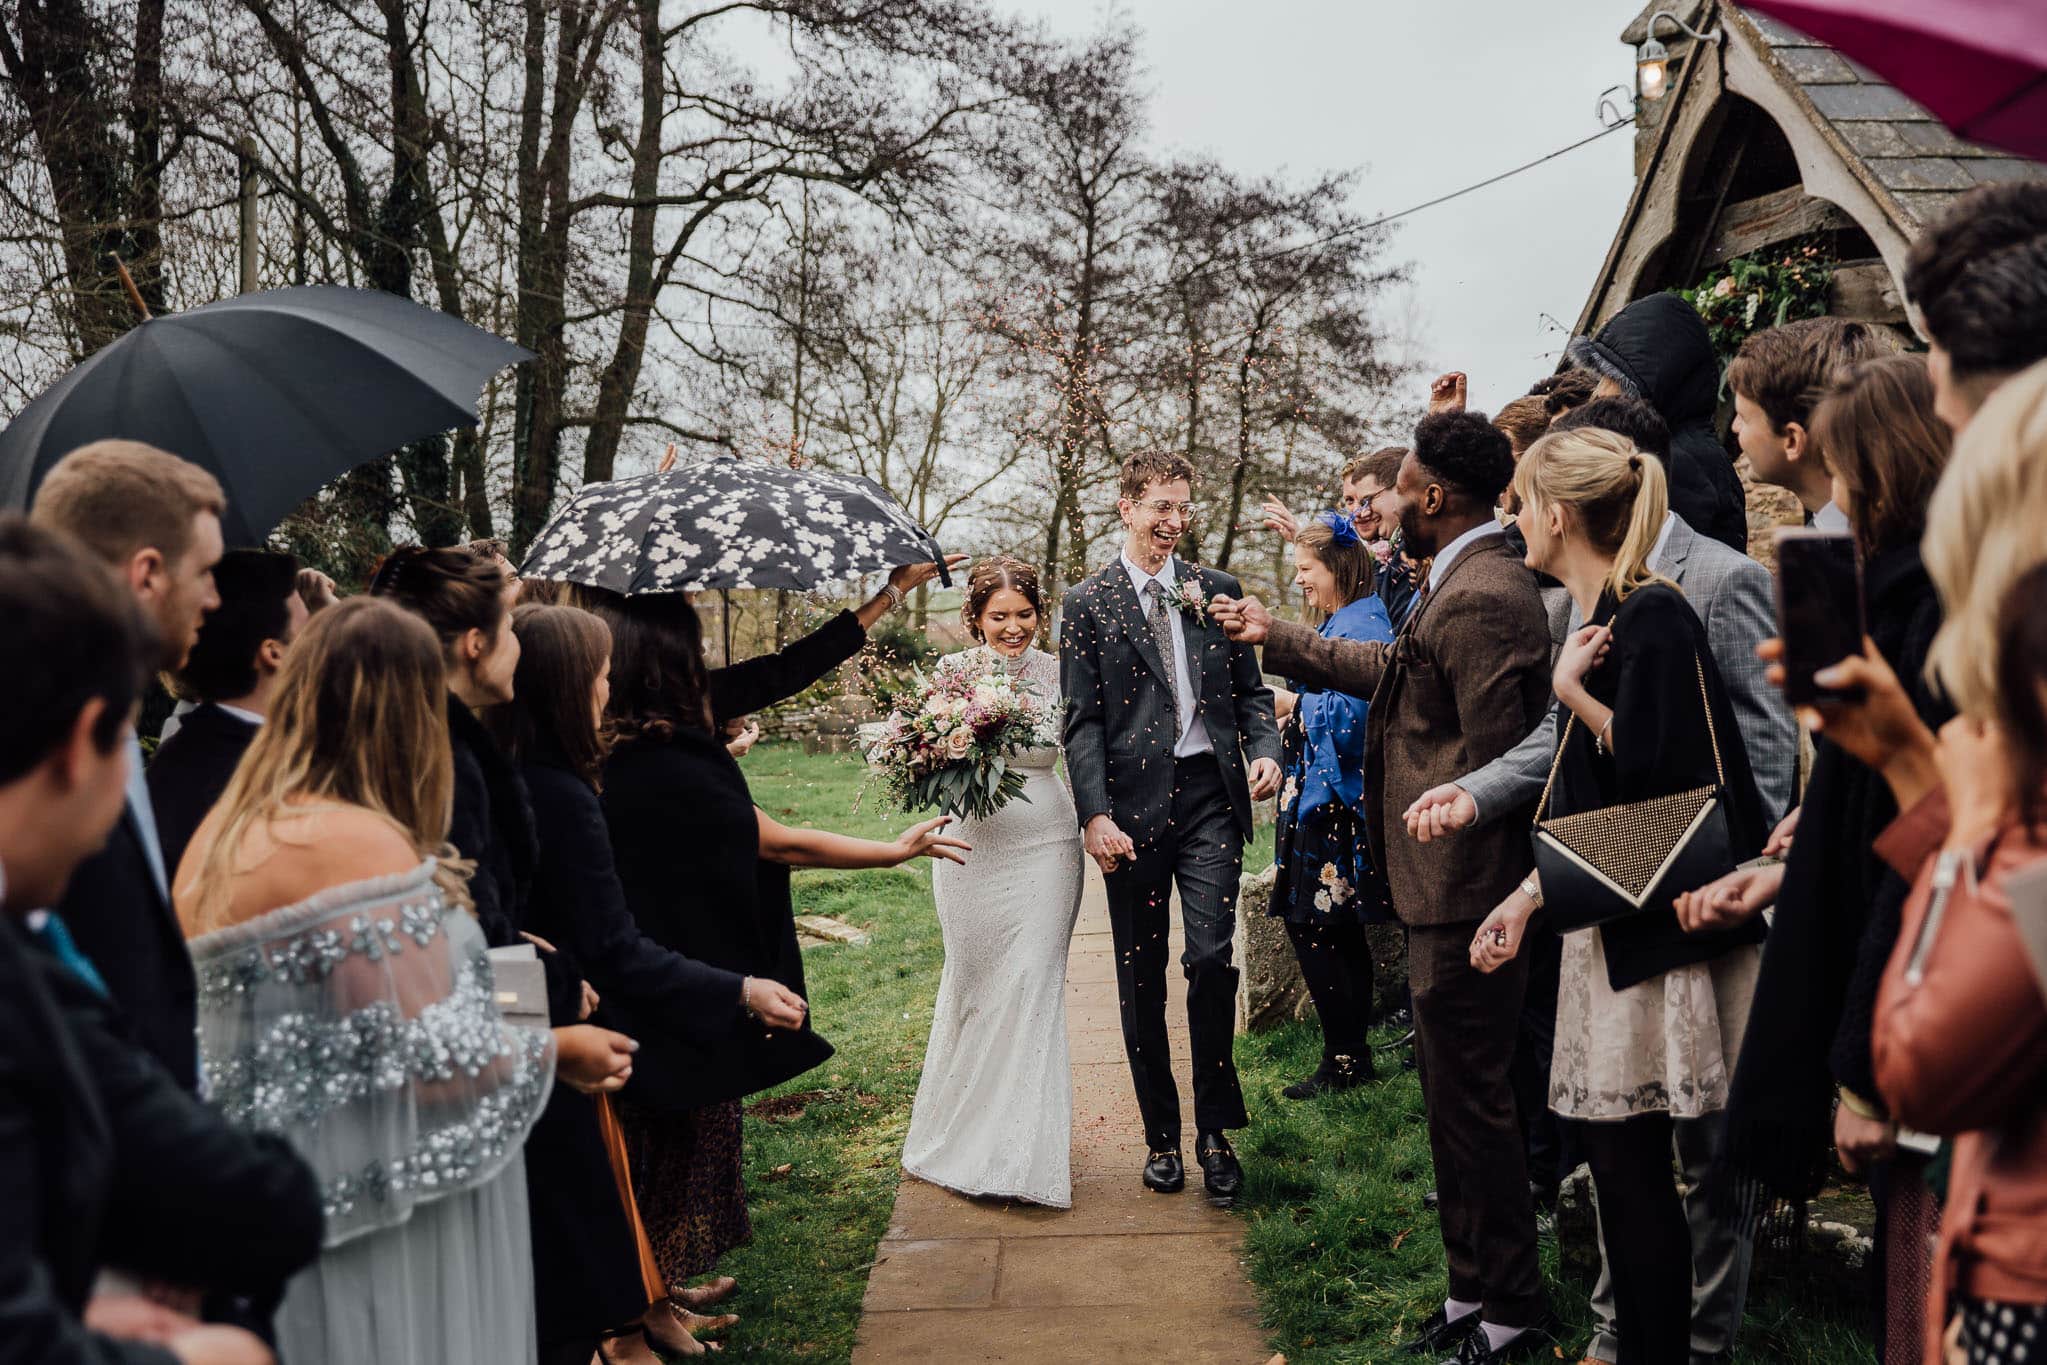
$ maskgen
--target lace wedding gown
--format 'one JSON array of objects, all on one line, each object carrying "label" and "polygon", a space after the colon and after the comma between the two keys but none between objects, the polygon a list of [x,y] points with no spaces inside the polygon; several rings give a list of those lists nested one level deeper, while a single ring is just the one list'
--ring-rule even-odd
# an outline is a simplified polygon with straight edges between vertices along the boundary
[{"label": "lace wedding gown", "polygon": [[[1020,1199],[1060,1208],[1070,1207],[1071,1080],[1064,1002],[1068,950],[1081,898],[1083,855],[1071,793],[1053,770],[1060,751],[1054,746],[1029,751],[1012,761],[1027,773],[1024,794],[984,821],[964,820],[958,832],[972,848],[963,865],[934,862],[933,887],[946,955],[929,1041],[903,1158],[907,1173],[963,1194]],[[1015,666],[1031,690],[1048,699],[1058,698],[1057,659],[1033,649]],[[1005,667],[993,652],[981,647],[947,659],[940,667]]]},{"label": "lace wedding gown", "polygon": [[483,935],[473,916],[443,900],[431,860],[409,873],[348,884],[190,942],[199,981],[201,1056],[212,1100],[236,1126],[284,1135],[321,1181],[327,1224],[323,1256],[289,1283],[276,1320],[280,1357],[297,1365],[443,1365],[443,1361],[528,1362],[537,1359],[531,1246],[522,1145],[553,1084],[552,1033],[509,1024],[498,1011]]}]

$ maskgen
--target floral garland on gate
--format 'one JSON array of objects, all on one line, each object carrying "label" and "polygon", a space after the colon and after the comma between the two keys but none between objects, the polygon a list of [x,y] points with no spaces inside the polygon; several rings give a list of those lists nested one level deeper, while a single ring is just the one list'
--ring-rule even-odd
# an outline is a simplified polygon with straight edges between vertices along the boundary
[{"label": "floral garland on gate", "polygon": [[1834,270],[1834,260],[1816,241],[1783,245],[1733,259],[1709,273],[1694,288],[1674,290],[1692,304],[1705,322],[1713,345],[1724,366],[1751,332],[1826,314],[1828,291]]}]

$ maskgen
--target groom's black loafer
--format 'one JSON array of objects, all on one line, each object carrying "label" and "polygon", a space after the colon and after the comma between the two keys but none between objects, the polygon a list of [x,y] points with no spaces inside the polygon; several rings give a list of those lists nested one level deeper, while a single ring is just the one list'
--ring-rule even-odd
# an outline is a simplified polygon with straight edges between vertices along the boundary
[{"label": "groom's black loafer", "polygon": [[1203,1171],[1205,1187],[1211,1199],[1223,1202],[1233,1201],[1241,1191],[1243,1180],[1242,1167],[1228,1141],[1219,1134],[1202,1138],[1197,1144],[1197,1160]]},{"label": "groom's black loafer", "polygon": [[1178,1149],[1151,1152],[1143,1171],[1143,1182],[1147,1188],[1160,1193],[1175,1193],[1184,1189],[1185,1175],[1181,1154]]}]

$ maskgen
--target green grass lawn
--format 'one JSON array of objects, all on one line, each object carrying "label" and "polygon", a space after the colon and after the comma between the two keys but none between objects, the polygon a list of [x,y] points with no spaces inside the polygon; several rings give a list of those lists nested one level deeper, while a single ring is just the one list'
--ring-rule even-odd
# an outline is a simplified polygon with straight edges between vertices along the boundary
[{"label": "green grass lawn", "polygon": [[[827,1066],[748,1103],[746,1171],[756,1238],[721,1267],[741,1282],[732,1307],[744,1317],[728,1338],[727,1354],[765,1360],[843,1361],[849,1356],[875,1247],[886,1229],[942,959],[926,867],[882,872],[796,874],[797,911],[837,916],[870,932],[868,946],[824,946],[805,953],[816,1025],[840,1050]],[[1434,1215],[1420,1206],[1432,1181],[1419,1091],[1412,1075],[1387,1062],[1388,1081],[1301,1105],[1278,1098],[1279,1089],[1314,1068],[1320,1036],[1312,1021],[1238,1039],[1236,1051],[1253,1122],[1238,1140],[1247,1167],[1246,1256],[1273,1346],[1295,1363],[1393,1361],[1396,1343],[1443,1295],[1442,1251]],[[1838,1282],[1809,1275],[1809,1258],[1759,1256],[1740,1361],[1840,1365],[1872,1359],[1855,1329],[1860,1308]],[[858,802],[863,768],[849,757],[805,756],[793,745],[763,745],[743,763],[756,797],[777,819],[871,837],[890,837],[911,821],[879,810],[873,792]],[[1557,1308],[1580,1332],[1566,1344],[1581,1347],[1590,1331],[1583,1288],[1560,1281],[1554,1245],[1545,1244],[1545,1269]],[[1270,861],[1270,827],[1246,854],[1248,867]]]},{"label": "green grass lawn", "polygon": [[[1433,1185],[1421,1094],[1413,1072],[1399,1070],[1398,1052],[1379,1052],[1381,1080],[1348,1093],[1298,1103],[1279,1097],[1280,1088],[1312,1071],[1320,1055],[1320,1031],[1312,1020],[1237,1039],[1236,1053],[1252,1124],[1237,1140],[1247,1171],[1246,1196],[1238,1206],[1246,1221],[1247,1261],[1272,1343],[1292,1364],[1411,1361],[1397,1347],[1443,1299],[1446,1290],[1437,1215],[1422,1208],[1423,1193]],[[1759,1254],[1736,1361],[1749,1365],[1847,1365],[1875,1360],[1860,1330],[1859,1289],[1849,1274],[1817,1261],[1818,1252]],[[1573,1360],[1592,1334],[1586,1288],[1562,1278],[1554,1239],[1545,1235],[1542,1258],[1553,1307],[1573,1330],[1565,1335],[1565,1359]]]},{"label": "green grass lawn", "polygon": [[[746,1175],[755,1240],[722,1263],[741,1285],[730,1306],[743,1320],[728,1334],[726,1354],[764,1360],[843,1361],[849,1357],[874,1250],[886,1229],[899,1176],[898,1160],[916,1087],[942,960],[941,940],[931,904],[928,866],[851,873],[798,871],[793,882],[796,912],[832,915],[869,931],[868,945],[813,947],[804,956],[815,1025],[839,1050],[827,1065],[750,1101],[745,1127]],[[779,821],[886,839],[914,821],[879,810],[875,792],[859,799],[863,767],[851,756],[807,756],[794,744],[759,745],[742,763],[756,799]]]}]

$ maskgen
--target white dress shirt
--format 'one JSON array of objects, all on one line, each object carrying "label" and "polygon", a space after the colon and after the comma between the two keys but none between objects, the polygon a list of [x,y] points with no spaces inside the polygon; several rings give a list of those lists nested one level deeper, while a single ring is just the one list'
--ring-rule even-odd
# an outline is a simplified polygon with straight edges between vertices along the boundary
[{"label": "white dress shirt", "polygon": [[1199,714],[1199,696],[1196,686],[1196,667],[1190,660],[1182,614],[1175,602],[1176,567],[1170,556],[1161,570],[1155,576],[1132,561],[1126,552],[1120,557],[1148,623],[1150,609],[1146,585],[1157,580],[1164,596],[1173,640],[1173,669],[1179,695],[1178,712],[1182,727],[1176,739],[1173,754],[1178,758],[1213,752],[1213,744]]},{"label": "white dress shirt", "polygon": [[1457,556],[1467,548],[1487,537],[1503,535],[1503,529],[1496,522],[1488,521],[1476,526],[1457,537],[1435,555],[1428,580],[1428,590],[1433,594]]},{"label": "white dress shirt", "polygon": [[1849,533],[1853,529],[1849,517],[1835,502],[1830,501],[1813,513],[1811,524],[1814,529],[1835,533]]}]

